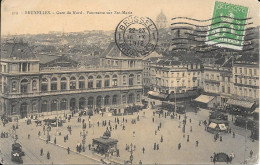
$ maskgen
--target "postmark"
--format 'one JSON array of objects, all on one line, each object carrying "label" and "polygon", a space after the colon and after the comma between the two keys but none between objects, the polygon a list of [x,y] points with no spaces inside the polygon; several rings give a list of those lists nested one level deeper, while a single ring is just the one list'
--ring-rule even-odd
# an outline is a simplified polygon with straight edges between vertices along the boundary
[{"label": "postmark", "polygon": [[208,37],[207,38],[208,44],[216,44],[221,47],[231,48],[233,49],[242,50],[243,46],[243,42],[245,33],[245,28],[247,19],[248,11],[248,7],[241,6],[239,5],[229,4],[224,2],[220,2],[216,1],[215,4],[212,18],[213,18],[210,26],[209,29]]},{"label": "postmark", "polygon": [[124,18],[117,26],[115,32],[115,40],[116,44],[122,53],[127,56],[132,57],[139,57],[148,55],[155,50],[158,40],[158,31],[156,26],[153,21],[149,18],[145,17],[139,17],[131,15],[131,16]]}]

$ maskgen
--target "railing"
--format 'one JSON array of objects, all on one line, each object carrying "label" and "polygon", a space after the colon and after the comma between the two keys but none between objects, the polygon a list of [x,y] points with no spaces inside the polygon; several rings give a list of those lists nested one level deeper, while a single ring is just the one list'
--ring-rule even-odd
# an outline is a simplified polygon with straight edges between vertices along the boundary
[{"label": "railing", "polygon": [[128,67],[117,67],[119,66],[115,67],[111,66],[112,67],[105,67],[89,66],[83,66],[85,67],[81,66],[83,67],[46,67],[40,68],[40,71],[53,71],[51,72],[56,71],[107,71],[108,69],[111,70],[135,70],[144,69],[141,67],[130,68]]},{"label": "railing", "polygon": [[11,98],[29,97],[45,96],[52,95],[69,94],[77,94],[84,93],[99,92],[106,91],[123,90],[140,89],[142,89],[142,85],[136,85],[132,86],[114,86],[110,87],[92,88],[80,89],[68,90],[64,90],[56,91],[58,90],[52,91],[47,91],[35,92],[19,93],[3,94],[4,97]]}]

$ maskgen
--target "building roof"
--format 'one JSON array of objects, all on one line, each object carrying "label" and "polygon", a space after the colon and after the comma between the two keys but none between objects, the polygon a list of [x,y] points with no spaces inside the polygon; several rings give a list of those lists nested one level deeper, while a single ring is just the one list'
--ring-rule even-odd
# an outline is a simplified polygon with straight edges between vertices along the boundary
[{"label": "building roof", "polygon": [[25,43],[21,41],[13,41],[11,42],[7,42],[2,45],[1,54],[1,58],[7,59],[9,58],[13,59],[30,60],[37,60],[37,58],[29,46],[28,43]]},{"label": "building roof", "polygon": [[59,58],[61,56],[49,55],[45,55],[47,54],[43,55],[37,55],[38,59],[40,60],[40,64],[45,64],[50,62],[54,60]]}]

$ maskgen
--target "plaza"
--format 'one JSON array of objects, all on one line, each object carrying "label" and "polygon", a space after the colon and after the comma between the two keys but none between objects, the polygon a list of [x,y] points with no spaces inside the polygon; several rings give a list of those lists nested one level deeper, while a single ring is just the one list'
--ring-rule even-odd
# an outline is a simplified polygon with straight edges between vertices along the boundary
[{"label": "plaza", "polygon": [[[200,109],[196,115],[193,111],[193,107],[188,107],[186,115],[187,119],[185,133],[183,133],[183,126],[182,122],[185,114],[180,115],[180,120],[178,115],[173,119],[169,116],[159,115],[154,113],[157,109],[148,108],[132,115],[116,116],[111,116],[110,113],[104,113],[103,118],[101,114],[94,114],[89,121],[89,116],[82,116],[81,120],[85,119],[87,126],[86,130],[87,134],[85,147],[87,151],[79,153],[76,150],[76,145],[82,142],[83,136],[81,136],[83,132],[82,123],[78,121],[78,114],[75,114],[69,122],[67,120],[62,127],[53,127],[49,133],[51,137],[50,142],[46,143],[47,132],[43,133],[43,126],[38,126],[34,123],[27,125],[24,119],[18,120],[19,129],[17,130],[18,140],[22,145],[25,151],[24,164],[46,164],[50,163],[57,164],[67,163],[80,164],[101,164],[101,159],[106,160],[111,163],[122,164],[129,160],[131,154],[130,150],[126,151],[126,145],[132,146],[133,164],[138,164],[140,161],[144,164],[213,164],[210,157],[215,153],[223,152],[229,155],[233,152],[235,156],[231,164],[240,164],[246,160],[248,164],[257,162],[258,156],[258,141],[253,142],[249,137],[250,131],[234,126],[231,121],[231,116],[229,119],[232,130],[236,135],[234,139],[231,133],[225,133],[221,134],[223,140],[214,141],[214,135],[206,131],[203,124],[199,125],[200,121],[208,120],[210,110]],[[118,140],[117,148],[119,149],[119,158],[116,154],[106,157],[96,153],[87,146],[92,143],[92,139],[101,137],[106,130],[110,130],[109,119],[111,127],[111,138]],[[10,136],[9,138],[0,138],[1,145],[6,147],[1,148],[3,160],[8,164],[11,164],[10,158],[11,146],[13,140]],[[4,127],[1,126],[0,132],[5,131],[12,132],[10,127],[17,122],[9,123]],[[47,150],[50,152],[51,158],[47,160],[46,155]],[[159,149],[154,150],[154,143],[159,144]],[[115,118],[120,120],[116,130]],[[40,149],[43,148],[45,155],[40,156]],[[71,126],[72,130],[71,135],[67,129],[67,126]],[[68,135],[69,139],[64,142],[64,136]],[[102,122],[106,120],[107,126],[102,126]],[[251,159],[249,153],[252,150],[254,154]],[[67,150],[68,146],[72,152],[68,155]],[[156,105],[160,105],[160,101],[155,100]],[[247,136],[246,145],[246,152],[245,149],[245,135]],[[136,120],[136,124],[132,124],[131,120]],[[181,143],[181,148],[178,150],[178,143]],[[61,131],[61,136],[56,133]],[[56,144],[53,143],[56,136]],[[161,143],[161,137],[163,137],[163,141]],[[37,135],[40,130],[40,136]],[[30,139],[27,138],[30,133]],[[189,135],[189,141],[186,140]],[[198,140],[198,146],[195,145]],[[124,124],[125,130],[122,129]],[[137,119],[139,114],[139,122]],[[158,130],[160,124],[162,125]]]}]

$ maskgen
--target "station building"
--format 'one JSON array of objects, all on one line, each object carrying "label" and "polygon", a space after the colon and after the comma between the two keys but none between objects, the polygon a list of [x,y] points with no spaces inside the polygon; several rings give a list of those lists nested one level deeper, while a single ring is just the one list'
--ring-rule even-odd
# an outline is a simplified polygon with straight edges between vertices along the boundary
[{"label": "station building", "polygon": [[127,106],[140,103],[142,94],[142,64],[141,60],[128,57],[122,54],[114,43],[111,43],[101,56],[99,64],[94,67],[82,66],[77,62],[65,56],[38,55],[33,53],[28,43],[13,41],[4,43],[1,53],[0,74],[0,113],[10,116],[18,116],[23,118],[32,114],[36,114],[40,113],[47,114],[53,114],[77,109],[116,108],[123,108]]}]

